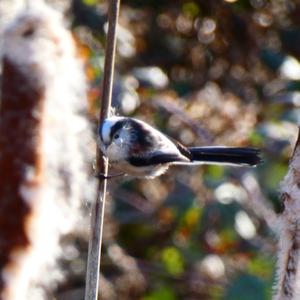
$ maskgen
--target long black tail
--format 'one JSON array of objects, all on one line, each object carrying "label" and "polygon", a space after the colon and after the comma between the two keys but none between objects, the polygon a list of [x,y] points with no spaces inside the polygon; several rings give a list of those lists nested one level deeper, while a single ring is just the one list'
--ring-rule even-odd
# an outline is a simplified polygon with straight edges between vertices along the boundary
[{"label": "long black tail", "polygon": [[192,161],[196,163],[205,163],[227,164],[236,165],[255,166],[261,162],[260,152],[258,149],[250,148],[228,147],[217,147],[211,146],[213,147],[194,147],[188,148],[192,156]]}]

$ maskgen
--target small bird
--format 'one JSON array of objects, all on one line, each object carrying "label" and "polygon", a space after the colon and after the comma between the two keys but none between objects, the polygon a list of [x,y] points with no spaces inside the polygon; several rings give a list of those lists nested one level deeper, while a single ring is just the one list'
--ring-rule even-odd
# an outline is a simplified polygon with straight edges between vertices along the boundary
[{"label": "small bird", "polygon": [[104,120],[99,129],[99,137],[98,141],[101,151],[109,160],[110,164],[125,174],[137,177],[148,178],[153,178],[161,175],[166,172],[171,165],[199,165],[206,164],[221,165],[244,166],[255,166],[261,162],[260,153],[258,149],[251,148],[218,146],[200,147],[186,147],[180,143],[171,139],[158,130],[143,121],[134,118],[119,116],[112,116]]}]

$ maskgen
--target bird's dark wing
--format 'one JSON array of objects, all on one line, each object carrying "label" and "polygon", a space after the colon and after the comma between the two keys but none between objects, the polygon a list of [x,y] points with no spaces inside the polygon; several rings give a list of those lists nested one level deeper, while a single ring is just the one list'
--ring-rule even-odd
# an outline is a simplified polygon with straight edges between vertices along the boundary
[{"label": "bird's dark wing", "polygon": [[128,159],[129,163],[133,165],[134,166],[141,167],[145,166],[156,165],[174,162],[186,162],[185,158],[177,154],[156,153],[149,156],[130,156]]},{"label": "bird's dark wing", "polygon": [[176,146],[177,148],[183,156],[185,156],[187,159],[192,160],[192,154],[189,149],[189,148],[186,147],[176,140],[172,139],[172,141]]}]

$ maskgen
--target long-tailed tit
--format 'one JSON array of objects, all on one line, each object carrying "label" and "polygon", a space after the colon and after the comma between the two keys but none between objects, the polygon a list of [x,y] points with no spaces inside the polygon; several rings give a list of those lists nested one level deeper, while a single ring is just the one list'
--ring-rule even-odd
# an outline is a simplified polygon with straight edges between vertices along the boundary
[{"label": "long-tailed tit", "polygon": [[142,177],[153,178],[166,172],[170,165],[186,165],[209,164],[215,164],[239,166],[254,166],[261,162],[259,150],[251,148],[211,146],[212,147],[186,147],[177,142],[172,140],[159,131],[143,121],[132,118],[119,116],[113,116],[106,119],[99,130],[99,145],[103,153],[109,160],[112,165],[126,174],[138,177]]}]

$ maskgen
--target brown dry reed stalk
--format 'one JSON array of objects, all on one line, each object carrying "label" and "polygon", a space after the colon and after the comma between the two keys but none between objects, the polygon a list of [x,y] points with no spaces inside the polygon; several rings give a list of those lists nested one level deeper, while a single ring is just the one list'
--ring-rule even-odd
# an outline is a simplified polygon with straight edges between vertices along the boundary
[{"label": "brown dry reed stalk", "polygon": [[[98,299],[98,293],[100,269],[102,240],[103,236],[103,229],[107,183],[107,179],[99,179],[97,191],[97,197],[92,207],[91,224],[87,268],[86,281],[85,300],[94,300]],[[120,0],[109,0],[108,25],[108,29],[105,53],[104,78],[103,77],[102,87],[101,108],[99,118],[99,127],[102,123],[107,117],[111,108],[111,101],[113,82],[115,57],[116,41],[117,24],[119,12]],[[97,153],[97,166],[100,173],[107,175],[108,169],[108,161],[104,159],[98,148]]]}]

